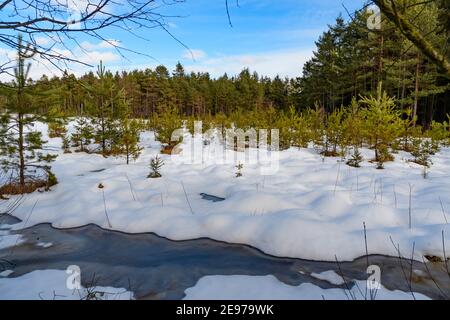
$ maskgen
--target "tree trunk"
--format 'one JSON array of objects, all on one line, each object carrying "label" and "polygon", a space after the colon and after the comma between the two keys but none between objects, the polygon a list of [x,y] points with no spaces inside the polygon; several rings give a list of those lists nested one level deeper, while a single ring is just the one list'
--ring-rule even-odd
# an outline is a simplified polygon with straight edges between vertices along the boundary
[{"label": "tree trunk", "polygon": [[130,144],[126,143],[126,164],[129,165],[129,158],[130,154],[129,149],[129,145]]},{"label": "tree trunk", "polygon": [[[420,66],[420,55],[418,55],[417,58],[418,59],[416,67],[415,92],[414,102],[413,113],[413,119],[417,116],[418,106],[419,84]],[[416,125],[416,120],[414,120],[414,128]]]},{"label": "tree trunk", "polygon": [[381,35],[380,42],[380,52],[378,70],[378,80],[377,87],[382,80],[383,65],[384,49],[384,37],[385,36]]},{"label": "tree trunk", "polygon": [[18,142],[19,164],[19,175],[21,191],[23,192],[25,188],[25,167],[24,146],[24,135],[23,114],[19,114],[18,117],[18,135],[19,133]]}]

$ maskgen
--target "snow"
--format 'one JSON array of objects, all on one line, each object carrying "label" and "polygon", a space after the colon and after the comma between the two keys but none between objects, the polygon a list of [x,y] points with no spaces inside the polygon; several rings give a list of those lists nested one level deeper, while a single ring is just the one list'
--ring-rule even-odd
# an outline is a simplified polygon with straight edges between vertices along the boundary
[{"label": "snow", "polygon": [[95,293],[98,300],[130,300],[133,296],[128,290],[109,287],[93,287],[88,290],[84,288],[78,289],[68,289],[66,285],[68,275],[65,271],[57,270],[37,270],[16,278],[7,278],[9,274],[1,275],[6,278],[0,278],[0,300],[84,300],[89,293]]},{"label": "snow", "polygon": [[[272,275],[264,276],[241,276],[207,276],[200,279],[194,287],[188,288],[185,292],[186,295],[185,300],[323,300],[346,300],[350,299],[361,300],[365,300],[365,293],[366,283],[363,281],[355,281],[355,285],[350,289],[351,293],[346,290],[337,288],[333,289],[323,289],[311,283],[304,283],[298,286],[290,286],[281,282]],[[382,286],[376,293],[375,300],[413,300],[412,294],[400,291],[390,291]],[[421,294],[415,293],[414,295],[417,300],[429,300],[429,298]],[[368,293],[367,298],[369,299],[370,295]]]},{"label": "snow", "polygon": [[345,284],[345,282],[343,278],[334,271],[330,270],[332,271],[327,271],[320,273],[311,273],[311,276],[316,278],[316,279],[328,281],[330,283],[336,285],[341,285]]},{"label": "snow", "polygon": [[0,277],[7,277],[13,273],[15,271],[11,270],[6,270],[1,272],[0,273]]},{"label": "snow", "polygon": [[20,244],[24,241],[20,235],[8,235],[2,234],[1,230],[0,232],[0,250],[3,249],[15,246]]},{"label": "snow", "polygon": [[36,245],[36,246],[44,248],[48,248],[52,246],[54,244],[50,242],[38,242]]},{"label": "snow", "polygon": [[[365,161],[359,169],[348,167],[337,158],[322,158],[313,148],[303,149],[292,148],[279,153],[279,171],[274,175],[263,176],[258,164],[245,164],[240,178],[235,177],[235,163],[217,163],[213,162],[215,142],[205,147],[209,162],[196,164],[183,164],[179,156],[159,155],[165,162],[160,179],[147,179],[150,159],[159,153],[160,145],[152,132],[144,132],[141,141],[143,151],[138,160],[127,166],[124,158],[106,158],[96,154],[77,153],[65,154],[58,150],[59,156],[51,166],[60,183],[49,192],[35,193],[26,196],[14,215],[23,220],[15,229],[48,222],[58,228],[69,228],[90,224],[130,233],[152,232],[174,240],[184,240],[205,237],[227,242],[251,245],[271,255],[317,260],[335,261],[335,254],[339,260],[352,260],[365,254],[363,223],[367,226],[368,250],[370,254],[399,255],[393,244],[399,245],[403,255],[409,258],[415,242],[415,257],[420,260],[423,255],[443,256],[441,236],[444,230],[446,243],[450,243],[450,228],[445,219],[450,220],[450,148],[445,148],[432,158],[434,164],[427,179],[422,178],[422,168],[408,161],[412,156],[403,152],[397,153],[395,162],[387,163],[384,170],[376,170],[373,163]],[[46,125],[38,124],[35,128],[42,132],[48,141],[47,147],[61,149],[61,139],[46,137]],[[225,201],[213,202],[202,199],[201,193],[222,197]],[[409,228],[409,201],[410,185],[412,189],[412,229]],[[373,150],[362,149],[365,160],[373,158]],[[189,139],[181,147],[187,151]],[[446,212],[441,212],[440,197]],[[450,245],[445,249],[450,257]],[[74,129],[71,122],[69,132]],[[226,151],[234,156],[236,152]],[[103,189],[97,188],[101,182]]]},{"label": "snow", "polygon": [[11,229],[11,226],[3,224],[0,224],[0,250],[15,246],[20,244],[25,241],[24,240],[21,235],[11,235],[9,230]]}]

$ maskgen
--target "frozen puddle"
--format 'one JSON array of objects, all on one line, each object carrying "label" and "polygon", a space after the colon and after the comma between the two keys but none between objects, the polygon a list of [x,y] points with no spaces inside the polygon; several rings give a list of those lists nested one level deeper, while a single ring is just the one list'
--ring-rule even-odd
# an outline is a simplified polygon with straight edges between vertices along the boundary
[{"label": "frozen puddle", "polygon": [[[367,258],[339,263],[347,283],[339,279],[340,272],[336,263],[272,257],[248,246],[224,243],[206,239],[183,241],[171,241],[151,233],[131,235],[119,232],[104,230],[94,224],[78,228],[59,230],[46,223],[18,231],[10,231],[12,235],[21,236],[22,242],[12,247],[0,249],[0,261],[9,261],[0,265],[0,272],[4,272],[0,280],[0,292],[7,296],[21,296],[20,292],[16,292],[11,288],[20,288],[21,279],[35,275],[38,270],[51,270],[60,283],[49,282],[63,291],[68,276],[65,272],[68,266],[77,265],[81,270],[81,283],[83,287],[122,288],[119,292],[132,292],[135,299],[180,299],[241,297],[235,293],[250,293],[241,298],[268,299],[287,298],[290,293],[293,299],[312,298],[346,298],[344,291],[346,285],[365,290]],[[429,297],[438,300],[450,295],[450,280],[440,264],[428,264],[429,273],[422,262],[413,262],[414,273],[413,290],[418,298]],[[369,263],[381,267],[381,283],[383,288],[379,298],[412,298],[398,258],[379,256],[369,256]],[[257,288],[269,288],[262,291],[256,296]],[[433,279],[440,286],[441,292],[434,286]],[[403,267],[409,268],[408,261],[403,261]],[[385,293],[403,291],[396,295]],[[209,289],[217,288],[215,295]]]}]

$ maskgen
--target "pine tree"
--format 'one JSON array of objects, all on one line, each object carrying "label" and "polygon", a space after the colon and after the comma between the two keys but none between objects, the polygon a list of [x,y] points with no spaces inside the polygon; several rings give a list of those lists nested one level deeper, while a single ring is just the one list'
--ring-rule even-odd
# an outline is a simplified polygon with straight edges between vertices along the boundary
[{"label": "pine tree", "polygon": [[42,117],[38,116],[30,98],[28,76],[31,66],[26,60],[32,58],[35,54],[35,50],[29,45],[24,45],[20,34],[18,40],[17,64],[14,70],[15,78],[11,86],[7,86],[6,93],[9,98],[5,113],[1,116],[0,127],[0,155],[3,156],[2,165],[4,171],[17,174],[17,188],[12,192],[22,193],[34,191],[35,188],[41,185],[44,180],[46,185],[48,185],[49,179],[54,177],[48,164],[56,158],[56,156],[43,152],[45,141],[42,140],[42,133],[32,129],[36,121],[42,120]]},{"label": "pine tree", "polygon": [[413,139],[412,146],[411,155],[414,157],[413,162],[423,166],[423,178],[427,178],[428,173],[427,171],[431,166],[433,164],[431,160],[431,155],[434,154],[433,148],[431,142],[428,140],[424,140],[420,138],[415,138],[417,139]]},{"label": "pine tree", "polygon": [[64,135],[62,138],[62,148],[64,152],[64,153],[68,154],[66,153],[72,153],[72,151],[70,149],[71,145],[70,144],[70,140],[67,135]]},{"label": "pine tree", "polygon": [[371,96],[362,98],[360,102],[368,107],[362,111],[366,124],[366,130],[367,138],[375,152],[375,157],[374,161],[382,165],[385,162],[393,160],[393,158],[389,152],[389,148],[398,136],[400,112],[396,108],[394,99],[388,97],[387,93],[382,91],[382,85],[380,82],[377,97]]},{"label": "pine tree", "polygon": [[51,138],[62,138],[66,135],[67,131],[66,125],[67,123],[65,116],[61,111],[56,108],[50,108],[46,113],[46,117],[50,118],[49,119],[48,124],[48,136]]},{"label": "pine tree", "polygon": [[352,167],[359,168],[361,163],[363,160],[363,158],[358,148],[354,148],[354,151],[351,158],[347,161],[347,165],[351,166]]},{"label": "pine tree", "polygon": [[76,119],[74,127],[75,131],[71,136],[71,140],[76,148],[77,146],[79,152],[88,152],[87,146],[91,143],[94,136],[93,131],[94,130],[91,124],[89,119],[83,116],[80,116]]},{"label": "pine tree", "polygon": [[140,133],[143,126],[140,121],[135,119],[131,119],[127,116],[119,120],[119,135],[118,140],[116,143],[116,147],[115,154],[121,154],[125,155],[126,159],[126,164],[128,165],[131,159],[136,160],[139,156],[143,148],[139,146],[140,137]]},{"label": "pine tree", "polygon": [[[343,141],[342,132],[341,127],[342,129],[342,124],[344,113],[343,109],[339,108],[330,113],[326,116],[325,133],[325,145],[324,156],[337,156],[338,152],[337,148],[341,140]],[[346,150],[341,150],[344,155]]]},{"label": "pine tree", "polygon": [[109,156],[113,151],[118,134],[117,129],[117,120],[121,118],[126,110],[127,106],[123,98],[124,94],[123,89],[117,89],[112,75],[109,71],[107,72],[101,61],[97,70],[97,78],[93,85],[88,88],[94,98],[93,103],[91,106],[91,114],[95,117],[91,120],[94,127],[94,136],[96,140],[100,145],[102,156]]},{"label": "pine tree", "polygon": [[358,149],[362,147],[364,138],[365,130],[365,124],[360,111],[360,107],[356,98],[353,98],[350,106],[344,109],[343,119],[341,128],[342,132],[341,141],[341,145],[346,146],[353,146],[354,149]]},{"label": "pine tree", "polygon": [[150,163],[150,167],[151,171],[147,178],[158,178],[162,177],[160,170],[164,165],[164,161],[157,155],[157,156],[152,158]]},{"label": "pine tree", "polygon": [[156,119],[155,124],[156,138],[162,143],[170,149],[178,143],[178,142],[171,140],[173,132],[177,129],[182,128],[182,121],[177,111],[173,108],[164,111],[159,114]]}]

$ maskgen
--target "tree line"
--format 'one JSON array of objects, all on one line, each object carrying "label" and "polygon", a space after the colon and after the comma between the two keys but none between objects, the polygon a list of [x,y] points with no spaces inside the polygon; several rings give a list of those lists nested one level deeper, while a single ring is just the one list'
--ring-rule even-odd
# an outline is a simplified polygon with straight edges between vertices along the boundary
[{"label": "tree line", "polygon": [[[350,104],[353,98],[376,93],[379,84],[383,83],[383,90],[396,99],[396,106],[401,110],[412,109],[412,117],[417,115],[418,123],[428,130],[433,120],[444,121],[450,110],[450,79],[400,32],[395,24],[384,18],[380,30],[368,30],[367,24],[370,14],[365,10],[357,12],[348,23],[341,16],[318,39],[313,57],[303,66],[303,74],[297,78],[265,77],[246,69],[234,76],[224,75],[214,79],[209,73],[187,72],[179,62],[173,71],[162,65],[152,69],[116,72],[104,70],[103,80],[93,71],[79,77],[66,72],[61,77],[55,76],[50,78],[45,75],[34,81],[27,79],[33,98],[31,102],[41,114],[57,111],[66,115],[96,115],[99,111],[93,88],[109,91],[109,100],[120,94],[126,98],[131,107],[131,117],[149,118],[155,113],[174,109],[181,115],[201,117],[207,115],[223,114],[228,115],[238,110],[267,110],[272,107],[281,111],[286,111],[293,107],[299,112],[319,105],[326,113]],[[443,34],[433,30],[439,25],[438,10],[428,7],[417,16],[417,23],[428,28],[430,41],[444,46],[447,40]],[[0,104],[3,108],[9,98],[3,95]],[[98,84],[103,81],[103,88]]]}]

